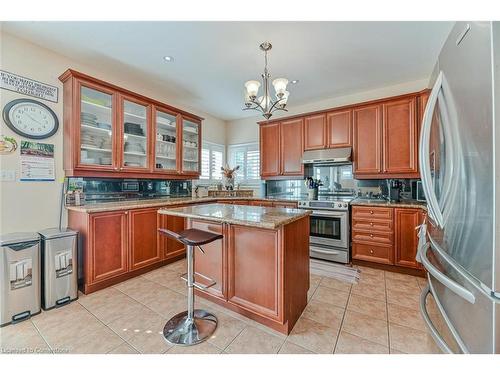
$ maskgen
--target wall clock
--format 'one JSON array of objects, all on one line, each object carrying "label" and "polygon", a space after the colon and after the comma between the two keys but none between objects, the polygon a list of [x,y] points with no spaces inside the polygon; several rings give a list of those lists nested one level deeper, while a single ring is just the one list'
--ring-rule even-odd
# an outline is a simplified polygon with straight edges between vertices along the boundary
[{"label": "wall clock", "polygon": [[32,139],[42,139],[50,137],[57,132],[59,124],[58,119],[54,111],[44,104],[38,101],[30,99],[17,99],[6,104],[3,110],[3,119],[9,128],[16,133],[24,137]]}]

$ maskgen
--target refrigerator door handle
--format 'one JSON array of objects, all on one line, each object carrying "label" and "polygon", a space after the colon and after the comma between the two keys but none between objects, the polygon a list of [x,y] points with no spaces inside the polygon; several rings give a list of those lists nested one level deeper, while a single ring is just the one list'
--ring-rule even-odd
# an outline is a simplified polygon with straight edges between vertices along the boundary
[{"label": "refrigerator door handle", "polygon": [[443,352],[447,354],[454,354],[454,353],[441,336],[438,331],[435,327],[430,318],[426,306],[426,301],[427,297],[431,292],[428,284],[422,291],[420,297],[420,309],[422,317],[428,328],[431,335],[436,343]]},{"label": "refrigerator door handle", "polygon": [[419,144],[419,165],[422,176],[422,186],[428,203],[429,215],[441,228],[443,225],[443,218],[435,195],[430,185],[431,178],[430,165],[429,145],[430,143],[430,132],[434,110],[437,103],[439,93],[441,89],[443,80],[443,72],[440,72],[437,78],[429,97],[424,113],[422,125],[422,129]]},{"label": "refrigerator door handle", "polygon": [[427,271],[440,282],[456,294],[470,303],[473,304],[475,303],[475,296],[468,290],[459,284],[454,281],[437,269],[428,259],[426,254],[431,244],[427,243],[423,246],[419,247],[417,257],[424,266]]}]

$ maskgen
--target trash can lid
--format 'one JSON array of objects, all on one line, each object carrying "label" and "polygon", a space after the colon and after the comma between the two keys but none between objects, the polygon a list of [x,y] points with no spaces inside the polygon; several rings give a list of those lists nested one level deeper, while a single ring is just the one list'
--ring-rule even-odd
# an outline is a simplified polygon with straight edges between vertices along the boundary
[{"label": "trash can lid", "polygon": [[0,235],[0,246],[4,246],[21,243],[33,241],[40,240],[40,237],[38,233],[34,232],[17,232],[13,233],[9,233],[4,235]]},{"label": "trash can lid", "polygon": [[68,228],[61,228],[63,229],[55,228],[48,228],[38,232],[42,237],[44,239],[52,239],[78,235],[76,234],[79,233]]}]

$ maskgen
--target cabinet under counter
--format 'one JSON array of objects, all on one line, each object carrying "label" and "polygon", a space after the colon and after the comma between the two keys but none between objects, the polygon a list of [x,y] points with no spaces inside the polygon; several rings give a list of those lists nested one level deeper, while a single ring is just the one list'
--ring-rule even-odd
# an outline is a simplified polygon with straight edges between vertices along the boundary
[{"label": "cabinet under counter", "polygon": [[187,227],[223,234],[224,238],[202,246],[205,254],[196,250],[194,264],[197,283],[203,284],[204,280],[214,280],[216,284],[205,290],[196,291],[197,295],[243,315],[282,333],[288,334],[306,307],[309,284],[309,211],[294,209],[216,204],[160,209],[158,214],[183,217],[187,219]]}]

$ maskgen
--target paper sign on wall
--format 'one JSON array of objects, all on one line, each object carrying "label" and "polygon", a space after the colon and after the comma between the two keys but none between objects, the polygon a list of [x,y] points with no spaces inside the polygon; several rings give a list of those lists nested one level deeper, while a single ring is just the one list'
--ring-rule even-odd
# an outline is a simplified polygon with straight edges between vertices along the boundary
[{"label": "paper sign on wall", "polygon": [[21,141],[21,170],[20,181],[55,181],[54,145],[27,141]]},{"label": "paper sign on wall", "polygon": [[54,86],[50,85],[28,78],[15,74],[0,70],[0,87],[7,90],[30,96],[58,103],[58,88]]}]

